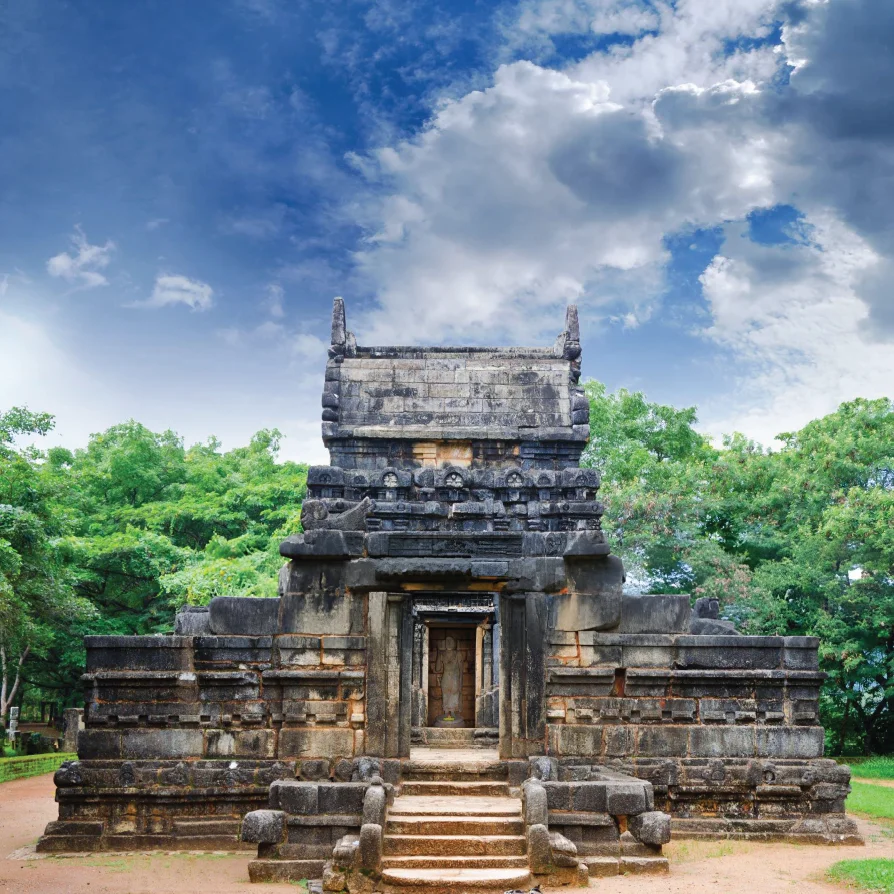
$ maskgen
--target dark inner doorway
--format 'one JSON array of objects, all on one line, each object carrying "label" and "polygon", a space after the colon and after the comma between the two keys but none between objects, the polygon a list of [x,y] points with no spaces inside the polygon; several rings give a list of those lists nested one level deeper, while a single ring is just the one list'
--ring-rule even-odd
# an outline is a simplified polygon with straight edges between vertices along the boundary
[{"label": "dark inner doorway", "polygon": [[438,721],[452,718],[466,727],[475,727],[475,696],[476,648],[475,627],[468,625],[460,627],[431,626],[429,632],[428,701],[428,726],[435,726]]}]

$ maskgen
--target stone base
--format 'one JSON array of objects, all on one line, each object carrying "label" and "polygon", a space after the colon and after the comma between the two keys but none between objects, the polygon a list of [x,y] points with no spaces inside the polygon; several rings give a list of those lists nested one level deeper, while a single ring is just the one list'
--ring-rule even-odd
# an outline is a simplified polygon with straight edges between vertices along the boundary
[{"label": "stone base", "polygon": [[718,817],[702,818],[672,818],[672,839],[774,841],[807,844],[846,845],[852,846],[865,844],[854,820],[842,815],[778,819],[747,818],[735,819]]},{"label": "stone base", "polygon": [[310,860],[256,859],[248,863],[249,878],[251,882],[297,882],[309,879],[318,879],[322,878],[325,860]]},{"label": "stone base", "polygon": [[66,763],[55,774],[60,820],[49,823],[37,846],[37,852],[48,853],[166,850],[247,850],[239,838],[240,823],[246,813],[266,806],[270,782],[281,777],[294,778],[296,762],[256,761],[82,761]]},{"label": "stone base", "polygon": [[586,856],[581,858],[583,863],[587,867],[590,877],[604,877],[622,874],[663,874],[669,872],[669,862],[667,858],[662,856],[625,856],[621,857],[605,856]]}]

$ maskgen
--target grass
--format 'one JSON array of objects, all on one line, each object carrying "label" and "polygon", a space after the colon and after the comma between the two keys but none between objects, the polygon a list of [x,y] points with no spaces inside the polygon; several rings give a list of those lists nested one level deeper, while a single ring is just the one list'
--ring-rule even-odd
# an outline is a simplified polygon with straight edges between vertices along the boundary
[{"label": "grass", "polygon": [[64,753],[44,754],[0,758],[0,783],[16,779],[39,775],[56,770],[64,761],[77,759],[77,755]]},{"label": "grass", "polygon": [[877,779],[894,780],[894,756],[877,756],[851,764],[852,776],[856,778]]},{"label": "grass", "polygon": [[894,788],[885,787],[866,783],[851,781],[852,791],[846,802],[846,807],[848,811],[867,815],[874,818],[890,821],[894,821]]},{"label": "grass", "polygon": [[890,894],[894,891],[894,859],[876,858],[870,859],[841,861],[832,865],[826,872],[830,880],[868,891]]}]

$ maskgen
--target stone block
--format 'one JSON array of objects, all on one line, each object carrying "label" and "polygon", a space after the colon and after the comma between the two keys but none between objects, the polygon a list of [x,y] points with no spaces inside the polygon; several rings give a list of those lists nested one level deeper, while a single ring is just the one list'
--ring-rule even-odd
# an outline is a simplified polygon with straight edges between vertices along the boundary
[{"label": "stone block", "polygon": [[249,812],[244,817],[241,827],[241,840],[249,843],[268,844],[276,844],[284,840],[286,814],[280,810],[271,810],[267,809]]},{"label": "stone block", "polygon": [[210,633],[210,619],[208,606],[187,606],[180,608],[175,617],[174,631],[175,635],[189,636],[204,635]]},{"label": "stone block", "polygon": [[352,756],[354,748],[354,731],[346,728],[307,727],[301,728],[282,729],[279,734],[278,757],[282,758],[295,757],[321,757],[330,759]]},{"label": "stone block", "polygon": [[601,782],[582,782],[570,784],[571,790],[571,810],[575,811],[604,813],[607,809],[607,792],[606,785]]},{"label": "stone block", "polygon": [[371,785],[366,788],[362,803],[362,815],[364,824],[370,823],[382,826],[384,827],[385,821],[387,799],[385,790],[383,785]]},{"label": "stone block", "polygon": [[822,756],[824,748],[824,733],[822,727],[807,727],[798,726],[781,728],[761,727],[757,729],[757,755],[761,757],[800,758],[814,758]]},{"label": "stone block", "polygon": [[688,633],[691,613],[688,594],[653,594],[638,596],[622,596],[621,606],[619,632],[634,634],[657,633]]},{"label": "stone block", "polygon": [[606,809],[608,813],[614,816],[622,815],[627,816],[644,812],[650,807],[645,784],[632,782],[628,783],[618,783],[605,783],[606,793]]},{"label": "stone block", "polygon": [[284,634],[275,638],[279,667],[316,666],[321,665],[321,641],[320,637],[302,635]]},{"label": "stone block", "polygon": [[196,729],[126,729],[121,733],[122,741],[122,757],[137,759],[160,759],[202,757],[204,750],[204,740],[203,731]]},{"label": "stone block", "polygon": [[571,784],[563,782],[547,782],[542,786],[546,793],[547,803],[549,810],[553,810],[566,811],[571,809]]},{"label": "stone block", "polygon": [[279,608],[279,598],[231,597],[215,597],[209,604],[210,619],[209,626],[212,633],[219,635],[242,635],[257,636],[270,635],[277,632]]},{"label": "stone block", "polygon": [[330,769],[330,762],[326,759],[311,759],[302,761],[300,763],[298,774],[302,780],[311,781],[328,780]]},{"label": "stone block", "polygon": [[541,824],[548,825],[548,800],[545,788],[534,781],[530,781],[524,785],[524,810],[525,824],[530,825]]},{"label": "stone block", "polygon": [[325,586],[328,582],[329,569],[320,570],[318,584],[313,587],[314,581],[309,581],[306,590],[296,593],[292,592],[282,595],[280,627],[282,631],[315,635],[332,634],[358,636],[364,634],[365,614],[365,601],[362,595],[345,592],[334,587]]},{"label": "stone block", "polygon": [[549,832],[547,826],[543,824],[537,824],[527,827],[527,851],[531,870],[534,874],[548,872],[552,862],[552,849]]},{"label": "stone block", "polygon": [[359,815],[363,813],[364,805],[364,797],[368,786],[362,783],[320,783],[318,797],[318,810],[320,814]]},{"label": "stone block", "polygon": [[636,755],[647,757],[668,757],[675,756],[684,757],[688,754],[690,728],[683,726],[658,725],[641,727],[636,730]]},{"label": "stone block", "polygon": [[738,727],[712,726],[690,728],[689,753],[691,757],[752,757],[755,753],[755,728],[750,726]]},{"label": "stone block", "polygon": [[659,811],[648,811],[631,817],[628,821],[628,829],[637,840],[647,845],[660,846],[669,842],[671,834],[671,824],[669,815]]},{"label": "stone block", "polygon": [[88,672],[103,670],[157,671],[176,670],[191,671],[193,666],[192,637],[186,636],[86,636],[84,640],[87,655],[86,668]]},{"label": "stone block", "polygon": [[551,629],[562,631],[604,630],[616,627],[620,620],[621,590],[623,583],[623,565],[616,556],[580,558],[565,558],[565,566],[568,582],[568,593],[550,597],[549,625]]},{"label": "stone block", "polygon": [[601,755],[603,744],[603,730],[602,726],[572,725],[567,724],[555,725],[550,724],[547,728],[550,751],[557,755]]},{"label": "stone block", "polygon": [[377,824],[362,824],[360,832],[358,855],[359,868],[368,872],[377,872],[380,868],[383,850],[383,827]]},{"label": "stone block", "polygon": [[272,783],[270,787],[269,801],[272,808],[277,808],[291,815],[315,815],[319,813],[318,800],[318,784],[313,782],[302,782],[294,780],[277,780]]},{"label": "stone block", "polygon": [[558,770],[558,761],[554,758],[542,756],[530,758],[530,767],[531,775],[535,778],[544,781],[555,781],[559,779]]},{"label": "stone block", "polygon": [[783,638],[771,636],[678,636],[676,642],[676,666],[682,668],[730,669],[740,670],[780,668],[782,662]]},{"label": "stone block", "polygon": [[818,637],[800,636],[784,637],[783,665],[786,669],[805,670],[818,670],[818,649],[819,641]]},{"label": "stone block", "polygon": [[78,755],[81,760],[112,759],[121,757],[121,733],[116,730],[103,730],[87,728],[80,733],[78,744]]},{"label": "stone block", "polygon": [[574,843],[560,833],[554,832],[550,834],[550,840],[552,855],[552,863],[556,866],[566,868],[573,867],[577,867],[579,861],[578,856],[577,848]]}]

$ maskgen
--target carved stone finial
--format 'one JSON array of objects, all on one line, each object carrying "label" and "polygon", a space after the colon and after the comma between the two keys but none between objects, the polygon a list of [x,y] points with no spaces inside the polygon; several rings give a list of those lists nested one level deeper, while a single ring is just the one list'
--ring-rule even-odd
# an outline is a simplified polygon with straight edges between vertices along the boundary
[{"label": "carved stone finial", "polygon": [[578,309],[575,304],[569,304],[566,310],[566,315],[565,328],[567,341],[571,341],[580,342],[580,337]]},{"label": "carved stone finial", "polygon": [[[563,357],[568,360],[577,361],[581,354],[580,335],[578,310],[576,305],[572,304],[567,306],[564,336]],[[579,369],[576,376],[572,376],[575,383],[579,378]]]},{"label": "carved stone finial", "polygon": [[333,303],[331,334],[331,344],[334,346],[345,346],[347,338],[346,320],[344,302],[342,297],[335,297]]}]

